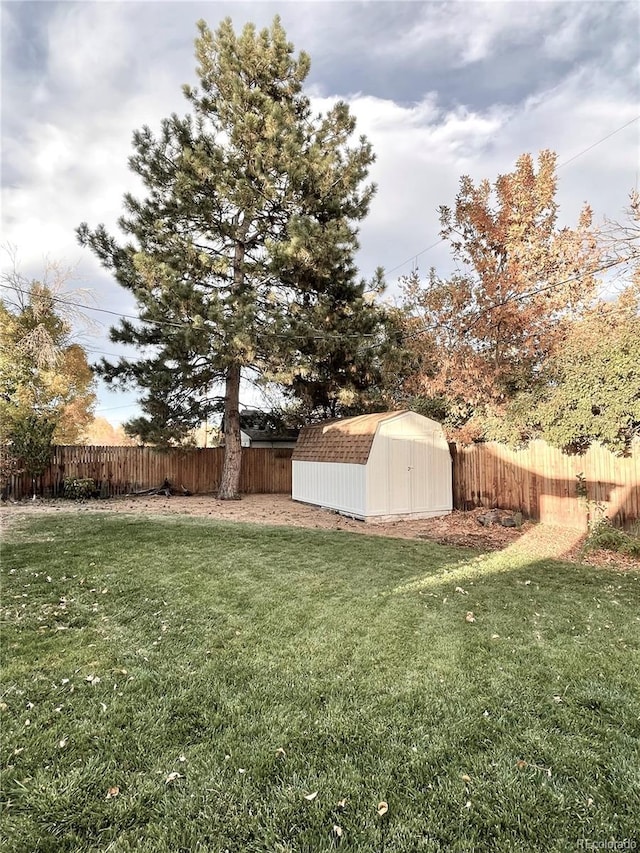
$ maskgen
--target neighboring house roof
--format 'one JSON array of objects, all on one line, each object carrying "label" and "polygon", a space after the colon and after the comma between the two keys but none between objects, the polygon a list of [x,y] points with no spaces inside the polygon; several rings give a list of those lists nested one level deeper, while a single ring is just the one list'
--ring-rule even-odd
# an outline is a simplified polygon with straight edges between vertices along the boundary
[{"label": "neighboring house roof", "polygon": [[259,442],[269,442],[273,443],[284,442],[295,442],[298,436],[298,430],[290,429],[281,430],[277,433],[269,429],[264,430],[242,427],[241,431],[249,437],[252,443]]},{"label": "neighboring house roof", "polygon": [[406,413],[404,410],[396,411],[363,415],[351,418],[329,421],[305,426],[301,431],[292,457],[293,461],[336,462],[366,465],[378,426],[382,422]]},{"label": "neighboring house roof", "polygon": [[[276,443],[285,442],[295,442],[298,437],[299,430],[286,428],[281,423],[278,418],[268,413],[248,409],[240,412],[240,424],[241,432],[249,438],[251,443],[260,442]],[[224,418],[220,429],[224,430]]]}]

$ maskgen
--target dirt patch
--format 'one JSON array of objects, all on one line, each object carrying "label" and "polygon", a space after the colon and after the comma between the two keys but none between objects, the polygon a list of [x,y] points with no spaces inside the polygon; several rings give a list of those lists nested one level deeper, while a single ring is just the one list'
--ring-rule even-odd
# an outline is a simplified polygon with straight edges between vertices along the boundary
[{"label": "dirt patch", "polygon": [[539,540],[548,556],[622,568],[638,568],[638,562],[605,551],[583,557],[581,551],[582,538],[574,531],[547,530],[544,526],[526,522],[519,528],[505,528],[498,524],[483,528],[476,518],[487,510],[479,509],[467,512],[454,511],[451,515],[430,519],[388,521],[380,523],[364,523],[327,510],[295,502],[288,495],[245,495],[241,501],[220,501],[215,496],[199,495],[188,497],[128,497],[76,502],[61,500],[41,500],[4,504],[0,513],[3,526],[35,513],[122,513],[159,517],[168,516],[192,516],[222,520],[326,530],[343,530],[360,534],[432,541],[440,544],[467,547],[483,551],[501,550],[513,544],[526,534],[528,547]]},{"label": "dirt patch", "polygon": [[129,497],[81,502],[61,500],[43,500],[19,502],[5,505],[2,511],[3,521],[10,522],[11,518],[36,513],[74,512],[79,513],[123,513],[154,516],[177,515],[203,517],[212,519],[331,530],[344,530],[363,534],[412,539],[417,538],[432,540],[442,544],[465,546],[485,550],[499,550],[511,543],[531,526],[526,524],[519,529],[510,529],[497,525],[487,528],[480,526],[475,519],[482,510],[465,513],[455,512],[448,516],[430,519],[387,521],[379,523],[365,523],[331,511],[296,502],[286,495],[258,495],[245,495],[241,501],[220,501],[216,497],[199,495],[188,497],[173,496]]}]

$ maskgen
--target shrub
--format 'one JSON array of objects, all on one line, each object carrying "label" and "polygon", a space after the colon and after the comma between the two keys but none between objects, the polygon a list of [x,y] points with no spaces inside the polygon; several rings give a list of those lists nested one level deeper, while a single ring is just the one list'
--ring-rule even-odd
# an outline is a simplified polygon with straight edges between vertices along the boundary
[{"label": "shrub", "polygon": [[593,526],[585,543],[585,549],[590,550],[604,549],[631,556],[640,558],[640,537],[633,531],[627,532],[612,525],[608,519],[604,518]]},{"label": "shrub", "polygon": [[627,540],[621,549],[621,553],[635,558],[640,560],[640,538],[634,537],[630,535],[627,535]]},{"label": "shrub", "polygon": [[73,478],[69,477],[64,479],[63,484],[63,495],[65,498],[79,500],[90,498],[95,494],[96,490],[95,481],[91,478]]}]

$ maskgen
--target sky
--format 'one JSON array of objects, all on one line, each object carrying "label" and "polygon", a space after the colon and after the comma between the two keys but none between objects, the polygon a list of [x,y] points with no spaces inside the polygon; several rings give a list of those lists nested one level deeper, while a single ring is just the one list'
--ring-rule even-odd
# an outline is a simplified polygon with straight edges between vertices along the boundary
[{"label": "sky", "polygon": [[[369,176],[379,187],[368,217],[361,225],[358,267],[367,279],[379,265],[386,268],[390,299],[398,293],[398,277],[417,268],[425,274],[431,266],[444,275],[452,268],[449,250],[439,241],[438,206],[453,204],[461,175],[492,179],[512,169],[519,154],[550,148],[558,153],[559,225],[575,225],[583,203],[591,204],[596,219],[622,219],[629,193],[640,181],[640,5],[634,2],[373,2],[147,2],[1,2],[2,245],[16,247],[20,271],[28,278],[40,278],[48,260],[74,270],[66,290],[87,290],[93,326],[76,329],[92,363],[105,354],[136,353],[109,342],[108,329],[118,319],[107,311],[135,314],[135,302],[76,240],[75,229],[83,220],[93,227],[102,222],[115,235],[124,193],[140,189],[127,164],[133,131],[146,124],[155,130],[171,112],[189,112],[180,87],[197,83],[193,53],[197,19],[204,18],[212,29],[230,15],[237,31],[248,21],[267,27],[277,13],[294,46],[312,57],[306,89],[316,110],[325,110],[337,100],[346,100],[377,155]],[[116,424],[138,414],[135,392],[114,392],[100,384],[97,413]],[[255,405],[254,391],[243,389],[243,404]],[[2,271],[8,269],[8,254],[3,252]]]}]

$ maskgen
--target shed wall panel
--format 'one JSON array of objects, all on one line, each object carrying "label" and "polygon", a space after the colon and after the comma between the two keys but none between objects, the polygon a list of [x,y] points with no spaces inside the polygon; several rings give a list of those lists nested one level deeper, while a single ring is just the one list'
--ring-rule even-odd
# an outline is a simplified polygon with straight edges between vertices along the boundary
[{"label": "shed wall panel", "polygon": [[334,431],[346,442],[353,444],[362,437],[357,430],[372,427],[370,423],[363,424],[362,418],[334,422],[325,427],[312,427],[308,436],[316,438],[316,446],[308,441],[308,452],[314,451],[319,458],[293,458],[293,499],[332,508],[361,518],[371,519],[387,517],[425,517],[449,513],[452,508],[452,464],[448,445],[441,424],[412,412],[398,412],[379,417],[375,432],[369,431],[370,447],[365,464],[354,464],[349,460],[322,461],[322,441]]},{"label": "shed wall panel", "polygon": [[[436,429],[420,434],[413,426],[398,437],[389,429],[377,435],[367,465],[367,515],[374,516],[425,514],[446,514],[452,510],[452,462],[447,442],[440,426],[434,423]],[[403,422],[399,420],[393,424],[398,426]]]},{"label": "shed wall panel", "polygon": [[401,412],[385,421],[381,422],[378,431],[378,436],[382,435],[386,435],[398,438],[402,437],[413,438],[430,437],[434,433],[438,433],[444,436],[441,425],[437,422],[413,412]]},{"label": "shed wall panel", "polygon": [[446,512],[451,512],[453,508],[453,481],[451,453],[443,431],[439,430],[434,436],[430,449],[427,465],[428,476],[430,509]]},{"label": "shed wall panel", "polygon": [[366,492],[367,466],[358,464],[298,461],[294,460],[292,466],[292,499],[332,509],[362,518],[367,515]]}]

